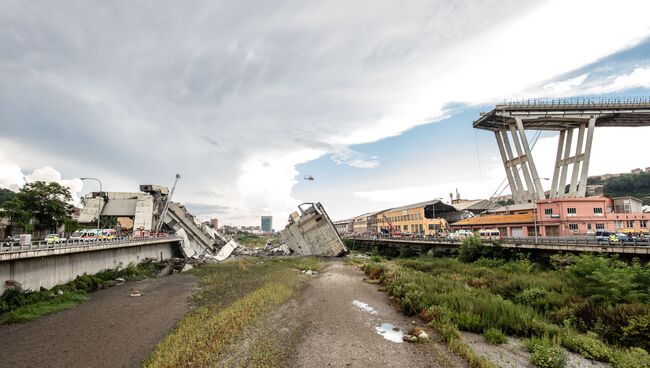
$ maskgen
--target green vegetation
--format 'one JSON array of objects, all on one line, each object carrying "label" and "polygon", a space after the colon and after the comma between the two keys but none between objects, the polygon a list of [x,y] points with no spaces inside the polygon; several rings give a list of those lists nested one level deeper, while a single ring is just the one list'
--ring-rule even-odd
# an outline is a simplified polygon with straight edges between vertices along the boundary
[{"label": "green vegetation", "polygon": [[0,297],[0,323],[4,324],[26,322],[42,316],[54,313],[62,310],[69,309],[89,298],[88,294],[102,288],[113,286],[114,280],[121,277],[128,281],[133,281],[151,277],[158,273],[164,264],[150,260],[146,260],[138,265],[130,264],[124,268],[117,267],[113,269],[104,270],[94,275],[82,275],[65,284],[58,285],[49,290],[44,288],[38,291],[24,290],[18,284],[7,288]]},{"label": "green vegetation", "polygon": [[256,248],[262,248],[270,241],[275,246],[279,241],[278,237],[274,236],[259,235],[255,234],[245,233],[241,233],[234,237],[237,242],[242,245],[247,247]]},{"label": "green vegetation", "polygon": [[650,195],[650,173],[643,172],[639,174],[625,174],[615,177],[609,178],[603,181],[598,177],[593,177],[589,178],[588,183],[589,185],[598,184],[603,184],[604,188],[604,194],[611,197],[630,196],[638,198],[642,200]]},{"label": "green vegetation", "polygon": [[201,290],[194,298],[197,305],[158,346],[145,364],[146,367],[211,366],[222,359],[231,344],[244,336],[255,335],[252,347],[247,350],[245,360],[240,366],[286,366],[287,355],[281,341],[275,341],[272,333],[263,329],[260,333],[253,332],[267,313],[290,298],[305,279],[296,269],[320,269],[319,261],[313,258],[291,258],[260,262],[250,259],[241,259],[218,264],[204,265],[192,271],[200,278]]},{"label": "green vegetation", "polygon": [[[544,342],[540,348],[530,347],[531,359],[541,366],[562,366],[565,357],[561,346],[591,359],[614,363],[621,361],[624,349],[635,348],[639,356],[650,348],[650,267],[637,261],[627,264],[615,258],[589,255],[575,256],[555,255],[549,264],[535,262],[521,255],[509,255],[496,247],[485,247],[468,238],[459,250],[459,258],[436,258],[429,256],[412,259],[355,259],[354,263],[360,263],[368,277],[377,280],[397,302],[406,315],[418,315],[426,321],[447,341],[457,340],[458,330],[482,333],[492,344],[503,340],[502,334]],[[502,258],[484,258],[498,253]],[[648,358],[644,364],[650,364]]]},{"label": "green vegetation", "polygon": [[483,335],[486,341],[490,343],[495,345],[499,345],[503,344],[507,342],[507,337],[500,329],[492,328],[491,328],[484,330]]},{"label": "green vegetation", "polygon": [[35,221],[38,227],[44,229],[51,229],[55,227],[59,224],[63,224],[70,219],[73,212],[73,207],[70,203],[72,199],[69,189],[57,183],[53,182],[48,183],[40,181],[24,184],[19,192],[13,194],[12,198],[3,204],[12,223],[17,225],[29,233],[33,228],[32,221]]},{"label": "green vegetation", "polygon": [[12,199],[14,195],[14,192],[8,189],[2,188],[0,188],[0,208],[3,208],[3,204],[8,201]]}]

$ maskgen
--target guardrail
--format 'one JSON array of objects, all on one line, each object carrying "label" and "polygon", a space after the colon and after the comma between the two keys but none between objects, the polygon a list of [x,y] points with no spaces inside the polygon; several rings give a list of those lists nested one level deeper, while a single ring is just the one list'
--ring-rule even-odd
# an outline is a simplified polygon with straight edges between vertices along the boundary
[{"label": "guardrail", "polygon": [[37,241],[22,245],[18,242],[4,242],[0,243],[0,253],[19,252],[23,252],[40,250],[57,249],[76,247],[92,247],[105,245],[128,244],[150,240],[178,238],[174,235],[160,234],[162,235],[143,236],[139,237],[129,236],[123,236],[110,239],[78,239],[47,243],[47,241]]},{"label": "guardrail", "polygon": [[[518,245],[524,244],[529,245],[573,246],[650,246],[650,238],[635,239],[631,239],[627,241],[621,241],[599,240],[594,237],[581,236],[569,237],[501,237],[490,239],[481,239],[483,243],[491,244],[496,243]],[[396,237],[392,237],[344,236],[344,238],[355,240],[378,241],[390,241],[407,243],[436,244],[460,245],[463,239],[453,239],[442,237],[426,238],[408,237],[410,238]]]}]

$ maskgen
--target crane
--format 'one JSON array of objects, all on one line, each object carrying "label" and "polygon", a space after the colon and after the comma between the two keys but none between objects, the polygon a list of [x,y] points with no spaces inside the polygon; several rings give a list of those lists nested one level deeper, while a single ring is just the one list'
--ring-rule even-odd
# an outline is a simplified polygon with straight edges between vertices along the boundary
[{"label": "crane", "polygon": [[160,232],[164,218],[169,208],[169,205],[179,179],[181,178],[181,175],[177,173],[175,179],[175,181],[171,190],[171,191],[167,197],[166,201],[158,221],[158,223],[155,229],[156,233]]},{"label": "crane", "polygon": [[384,220],[388,223],[389,227],[389,233],[390,237],[401,237],[401,232],[398,230],[396,230],[392,223],[388,218],[386,215],[382,214]]}]

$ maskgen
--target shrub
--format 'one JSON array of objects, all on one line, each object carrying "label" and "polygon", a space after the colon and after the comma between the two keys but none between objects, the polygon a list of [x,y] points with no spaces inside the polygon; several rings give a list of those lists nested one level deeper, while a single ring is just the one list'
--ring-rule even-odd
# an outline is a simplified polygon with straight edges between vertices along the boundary
[{"label": "shrub", "polygon": [[459,260],[468,263],[473,262],[481,258],[484,247],[479,237],[474,236],[466,238],[462,241],[462,244],[459,248]]},{"label": "shrub", "polygon": [[627,326],[623,327],[622,343],[628,346],[632,346],[641,347],[645,349],[650,349],[650,315],[647,314],[642,316],[636,316],[631,318]]},{"label": "shrub", "polygon": [[483,335],[486,341],[490,343],[495,345],[499,345],[503,344],[507,342],[507,336],[499,329],[494,328],[491,328],[484,330]]},{"label": "shrub", "polygon": [[612,357],[612,352],[607,345],[597,338],[596,334],[580,335],[581,334],[568,333],[562,337],[561,344],[569,350],[579,354],[586,358],[605,362],[609,362]]},{"label": "shrub", "polygon": [[529,359],[532,364],[541,368],[562,368],[566,366],[566,360],[567,358],[566,353],[561,347],[555,346],[540,345],[536,345],[531,352],[530,359]]},{"label": "shrub", "polygon": [[650,367],[650,354],[643,349],[639,348],[632,348],[627,350],[618,351],[613,354],[612,361],[612,368],[646,368]]}]

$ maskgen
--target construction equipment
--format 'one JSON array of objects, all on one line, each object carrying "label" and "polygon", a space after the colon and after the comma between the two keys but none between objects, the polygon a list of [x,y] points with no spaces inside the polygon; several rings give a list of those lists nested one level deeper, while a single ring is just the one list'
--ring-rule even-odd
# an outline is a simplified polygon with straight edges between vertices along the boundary
[{"label": "construction equipment", "polygon": [[383,215],[382,215],[384,220],[388,223],[389,227],[389,233],[390,237],[401,237],[401,232],[398,230],[396,230],[392,223],[388,218],[387,216]]},{"label": "construction equipment", "polygon": [[165,204],[162,211],[155,229],[156,233],[160,232],[162,226],[163,220],[168,211],[172,196],[173,196],[175,189],[179,179],[181,178],[180,174],[176,173],[175,181],[171,190],[171,191],[167,197]]}]

